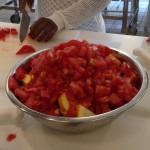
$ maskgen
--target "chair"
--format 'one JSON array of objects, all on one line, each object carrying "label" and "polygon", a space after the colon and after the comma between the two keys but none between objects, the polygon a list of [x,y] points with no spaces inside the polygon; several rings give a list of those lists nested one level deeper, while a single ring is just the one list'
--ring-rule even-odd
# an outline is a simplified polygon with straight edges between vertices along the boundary
[{"label": "chair", "polygon": [[[9,10],[13,10],[16,12],[10,17],[10,21],[13,23],[19,23],[20,21],[19,10],[17,6],[17,0],[8,0],[4,5],[0,6],[0,10],[5,9]],[[13,6],[9,6],[12,4],[13,4]]]},{"label": "chair", "polygon": [[[109,19],[122,20],[122,24],[121,33],[124,34],[135,34],[137,33],[137,29],[138,21],[137,23],[138,18],[139,2],[139,0],[125,0],[121,2],[123,2],[123,8],[120,12],[120,10],[108,10],[107,7],[104,11],[103,17],[106,19]],[[120,15],[108,15],[107,12],[111,12],[114,13],[118,12],[122,13],[121,17]],[[129,12],[129,1],[131,2],[131,9]],[[122,0],[118,0],[120,4],[121,1]],[[130,17],[129,15],[130,13]]]}]

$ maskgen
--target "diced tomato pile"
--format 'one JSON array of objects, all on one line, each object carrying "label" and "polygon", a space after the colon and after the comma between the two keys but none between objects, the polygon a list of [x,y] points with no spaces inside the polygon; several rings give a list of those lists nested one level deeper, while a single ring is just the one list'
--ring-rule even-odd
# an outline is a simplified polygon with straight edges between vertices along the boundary
[{"label": "diced tomato pile", "polygon": [[27,62],[18,68],[13,76],[9,78],[9,88],[22,103],[28,107],[32,109],[45,114],[59,116],[76,117],[80,116],[82,112],[77,112],[79,111],[90,110],[86,112],[86,116],[89,111],[93,114],[99,114],[107,112],[115,109],[127,103],[137,94],[139,85],[138,80],[138,75],[133,69],[128,62],[121,60],[115,55],[114,51],[107,47],[102,45],[88,43],[87,41],[83,40],[84,41],[71,40],[71,41],[64,43],[54,47],[52,51],[48,50],[31,59]]},{"label": "diced tomato pile", "polygon": [[5,41],[7,36],[10,35],[18,35],[18,31],[14,28],[0,28],[0,40]]}]

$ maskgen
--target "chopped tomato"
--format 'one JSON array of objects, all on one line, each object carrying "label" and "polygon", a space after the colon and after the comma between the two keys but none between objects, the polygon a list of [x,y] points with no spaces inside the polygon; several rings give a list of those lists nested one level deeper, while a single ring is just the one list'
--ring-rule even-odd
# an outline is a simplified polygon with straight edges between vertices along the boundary
[{"label": "chopped tomato", "polygon": [[64,55],[67,56],[71,56],[69,57],[73,56],[73,57],[77,55],[79,50],[76,46],[69,46],[71,47],[67,47],[66,46]]},{"label": "chopped tomato", "polygon": [[111,109],[109,105],[109,103],[101,103],[100,106],[101,112],[104,113],[111,111]]},{"label": "chopped tomato", "polygon": [[51,115],[56,116],[60,116],[60,111],[58,105],[53,105],[55,104],[51,105],[51,107],[49,109],[48,114]]},{"label": "chopped tomato", "polygon": [[107,64],[103,58],[97,59],[95,59],[91,58],[90,60],[90,64],[94,66],[95,67],[97,67],[101,70],[103,70],[107,68]]},{"label": "chopped tomato", "polygon": [[53,49],[54,53],[58,51],[59,50],[63,50],[66,46],[67,48],[67,44],[66,43],[62,43],[60,44],[56,46],[55,45]]},{"label": "chopped tomato", "polygon": [[74,96],[75,94],[77,98],[84,98],[85,94],[85,93],[82,87],[78,84],[74,82],[71,82],[70,85],[69,85],[71,90],[74,94]]},{"label": "chopped tomato", "polygon": [[96,97],[100,97],[109,96],[111,93],[111,88],[110,87],[100,86],[102,85],[98,85],[96,86],[95,95]]},{"label": "chopped tomato", "polygon": [[6,140],[9,142],[13,141],[16,137],[16,134],[12,133],[8,135]]},{"label": "chopped tomato", "polygon": [[78,56],[80,57],[84,57],[82,58],[86,57],[87,52],[87,48],[83,46],[79,49],[81,50],[78,52]]},{"label": "chopped tomato", "polygon": [[25,100],[29,97],[29,93],[23,90],[24,89],[16,88],[14,92],[17,97],[24,101]]},{"label": "chopped tomato", "polygon": [[5,37],[6,35],[4,31],[3,30],[2,28],[0,31],[0,39],[4,41],[5,41]]},{"label": "chopped tomato", "polygon": [[7,35],[11,34],[14,35],[18,35],[18,33],[16,29],[14,28],[0,28],[0,40],[5,41],[7,36]]},{"label": "chopped tomato", "polygon": [[66,44],[70,47],[71,46],[76,46],[77,48],[81,48],[82,46],[82,42],[77,40],[71,40]]},{"label": "chopped tomato", "polygon": [[14,28],[11,28],[10,31],[11,34],[14,35],[18,35],[18,31]]},{"label": "chopped tomato", "polygon": [[18,86],[18,83],[14,77],[10,77],[8,81],[8,85],[10,90],[13,91],[17,88],[18,88],[19,84]]},{"label": "chopped tomato", "polygon": [[113,108],[117,108],[123,105],[123,102],[121,98],[119,97],[114,93],[113,92],[109,98],[110,104],[111,104]]},{"label": "chopped tomato", "polygon": [[2,31],[6,34],[4,35],[10,34],[10,28],[3,28]]},{"label": "chopped tomato", "polygon": [[15,77],[16,79],[21,81],[25,76],[26,75],[26,71],[22,68],[17,68],[16,70]]},{"label": "chopped tomato", "polygon": [[26,45],[22,46],[24,47],[20,47],[22,48],[18,50],[16,54],[16,55],[23,54],[31,53],[35,52],[35,50],[32,46]]},{"label": "chopped tomato", "polygon": [[[32,58],[17,69],[13,76],[9,78],[9,88],[23,104],[32,109],[40,112],[46,114],[57,116],[78,117],[79,111],[77,106],[83,107],[86,112],[92,112],[88,114],[98,114],[107,112],[120,107],[131,100],[135,96],[138,91],[139,87],[138,75],[130,63],[119,59],[112,50],[105,46],[97,44],[91,44],[84,40],[84,41],[71,40],[65,43],[62,43],[54,47],[52,51],[47,50],[41,53],[36,57]],[[26,45],[17,52],[17,54],[21,54],[36,51],[30,46]]]},{"label": "chopped tomato", "polygon": [[113,51],[109,48],[106,46],[102,45],[98,45],[99,50],[97,52],[101,54],[101,56],[105,58],[107,56],[113,53]]}]

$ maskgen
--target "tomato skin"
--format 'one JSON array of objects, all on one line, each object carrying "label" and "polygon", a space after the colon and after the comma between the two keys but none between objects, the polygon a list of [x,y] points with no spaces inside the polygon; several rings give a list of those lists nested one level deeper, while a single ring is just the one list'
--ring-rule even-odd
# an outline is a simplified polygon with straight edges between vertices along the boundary
[{"label": "tomato skin", "polygon": [[31,53],[35,52],[35,50],[32,46],[26,45],[25,45],[19,49],[16,53],[16,55],[23,54]]}]

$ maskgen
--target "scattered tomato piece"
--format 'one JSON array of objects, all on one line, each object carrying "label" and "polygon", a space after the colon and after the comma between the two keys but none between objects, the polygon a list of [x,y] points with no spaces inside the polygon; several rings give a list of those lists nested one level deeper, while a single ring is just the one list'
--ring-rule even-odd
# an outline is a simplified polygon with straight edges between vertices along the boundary
[{"label": "scattered tomato piece", "polygon": [[8,135],[6,140],[9,142],[13,141],[16,137],[16,134],[12,133]]},{"label": "scattered tomato piece", "polygon": [[147,42],[150,42],[150,36],[147,40]]},{"label": "scattered tomato piece", "polygon": [[25,45],[19,49],[16,54],[16,55],[20,54],[24,54],[31,53],[35,52],[35,50],[32,46],[28,45]]},{"label": "scattered tomato piece", "polygon": [[18,32],[15,28],[11,28],[10,31],[10,33],[14,35],[18,35]]},{"label": "scattered tomato piece", "polygon": [[27,35],[29,36],[27,37],[32,38],[30,34]]},{"label": "scattered tomato piece", "polygon": [[18,35],[18,31],[14,28],[0,28],[0,40],[5,41],[7,36],[10,34],[14,35]]}]

